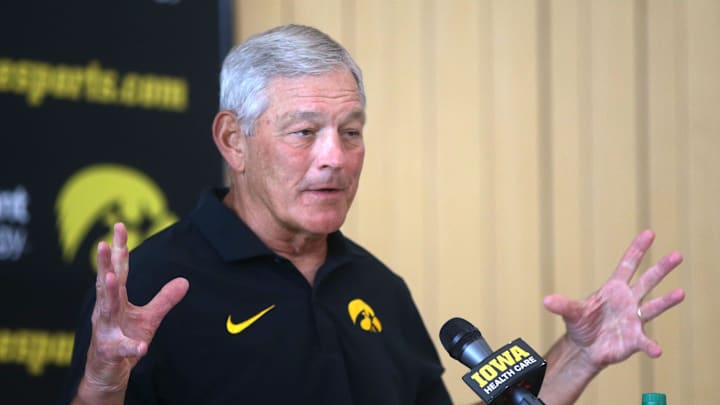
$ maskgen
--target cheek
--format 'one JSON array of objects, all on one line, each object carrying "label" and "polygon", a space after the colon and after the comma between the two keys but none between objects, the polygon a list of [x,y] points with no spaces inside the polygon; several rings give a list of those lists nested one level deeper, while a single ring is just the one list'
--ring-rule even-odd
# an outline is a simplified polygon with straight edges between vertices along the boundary
[{"label": "cheek", "polygon": [[267,145],[261,144],[256,144],[256,147],[249,151],[248,155],[246,171],[255,193],[267,195],[275,194],[279,188],[276,184],[280,183],[279,179],[284,175],[281,169],[275,160],[278,157],[269,149]]},{"label": "cheek", "polygon": [[264,154],[261,158],[263,162],[259,162],[264,168],[264,172],[267,177],[266,182],[273,183],[280,188],[279,192],[291,192],[297,185],[301,183],[306,173],[309,166],[306,159],[302,155],[291,149],[285,148],[277,148]]},{"label": "cheek", "polygon": [[364,151],[360,151],[359,153],[352,155],[352,159],[349,159],[347,166],[347,172],[349,176],[353,179],[352,184],[352,190],[349,196],[351,202],[353,200],[356,194],[359,187],[360,176],[363,168],[364,156]]},{"label": "cheek", "polygon": [[351,156],[349,167],[351,171],[355,177],[359,177],[362,171],[364,159],[364,147]]}]

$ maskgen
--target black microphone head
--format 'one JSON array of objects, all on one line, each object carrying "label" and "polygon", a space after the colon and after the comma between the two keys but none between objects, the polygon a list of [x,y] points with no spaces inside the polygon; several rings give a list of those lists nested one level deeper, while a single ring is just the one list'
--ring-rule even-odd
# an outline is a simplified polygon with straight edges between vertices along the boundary
[{"label": "black microphone head", "polygon": [[[545,405],[540,401],[535,397],[539,391],[544,375],[547,363],[526,343],[519,338],[495,352],[490,348],[478,329],[469,322],[461,318],[453,318],[446,322],[440,330],[440,341],[451,357],[459,361],[471,369],[469,373],[464,376],[463,380],[488,404],[508,404]],[[521,369],[516,368],[515,364],[522,360]]]},{"label": "black microphone head", "polygon": [[461,318],[456,317],[449,320],[443,325],[440,331],[440,339],[443,346],[448,352],[453,359],[460,360],[467,345],[482,338],[480,331],[469,322]]}]

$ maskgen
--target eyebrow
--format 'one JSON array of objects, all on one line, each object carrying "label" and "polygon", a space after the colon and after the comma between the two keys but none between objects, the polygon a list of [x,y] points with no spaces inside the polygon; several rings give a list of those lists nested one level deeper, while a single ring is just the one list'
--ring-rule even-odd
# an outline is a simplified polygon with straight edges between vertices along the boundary
[{"label": "eyebrow", "polygon": [[360,109],[362,110],[354,110],[345,116],[343,117],[342,122],[346,122],[354,120],[358,120],[362,122],[362,124],[364,124],[366,120],[366,114],[364,109]]},{"label": "eyebrow", "polygon": [[314,121],[320,118],[322,114],[312,111],[293,111],[282,115],[279,117],[278,122],[280,128],[284,128],[293,123],[299,121]]},{"label": "eyebrow", "polygon": [[[321,118],[325,114],[315,111],[293,111],[280,116],[278,120],[279,128],[285,128],[295,122],[300,121],[315,121]],[[345,123],[349,121],[359,120],[364,124],[366,119],[366,115],[364,109],[357,109],[346,114],[340,118],[340,122]]]}]

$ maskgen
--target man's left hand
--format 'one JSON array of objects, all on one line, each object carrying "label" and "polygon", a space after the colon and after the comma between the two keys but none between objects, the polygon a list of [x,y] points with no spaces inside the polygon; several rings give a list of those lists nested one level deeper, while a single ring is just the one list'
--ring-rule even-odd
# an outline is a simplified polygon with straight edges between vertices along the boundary
[{"label": "man's left hand", "polygon": [[613,274],[602,287],[585,300],[571,300],[559,295],[550,295],[545,297],[544,304],[549,311],[562,316],[566,324],[568,340],[578,346],[585,356],[598,371],[608,365],[623,361],[636,352],[643,351],[649,356],[654,358],[660,356],[662,351],[658,343],[646,336],[643,329],[644,324],[684,300],[685,292],[679,288],[659,297],[643,302],[643,298],[671,271],[682,262],[682,255],[676,251],[668,254],[638,277],[634,284],[631,281],[644,255],[654,240],[654,233],[648,229],[637,236],[625,253]]}]

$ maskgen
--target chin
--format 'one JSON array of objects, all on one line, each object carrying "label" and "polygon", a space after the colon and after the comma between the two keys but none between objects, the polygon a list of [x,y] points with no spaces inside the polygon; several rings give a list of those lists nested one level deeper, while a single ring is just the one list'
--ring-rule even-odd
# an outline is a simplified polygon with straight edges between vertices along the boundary
[{"label": "chin", "polygon": [[305,227],[310,232],[316,234],[321,234],[326,235],[334,232],[340,229],[342,222],[339,223],[321,224]]},{"label": "chin", "polygon": [[312,233],[323,234],[329,234],[336,231],[340,229],[343,224],[345,219],[344,215],[340,216],[337,216],[321,218],[317,218],[306,222],[304,228],[308,231]]}]

